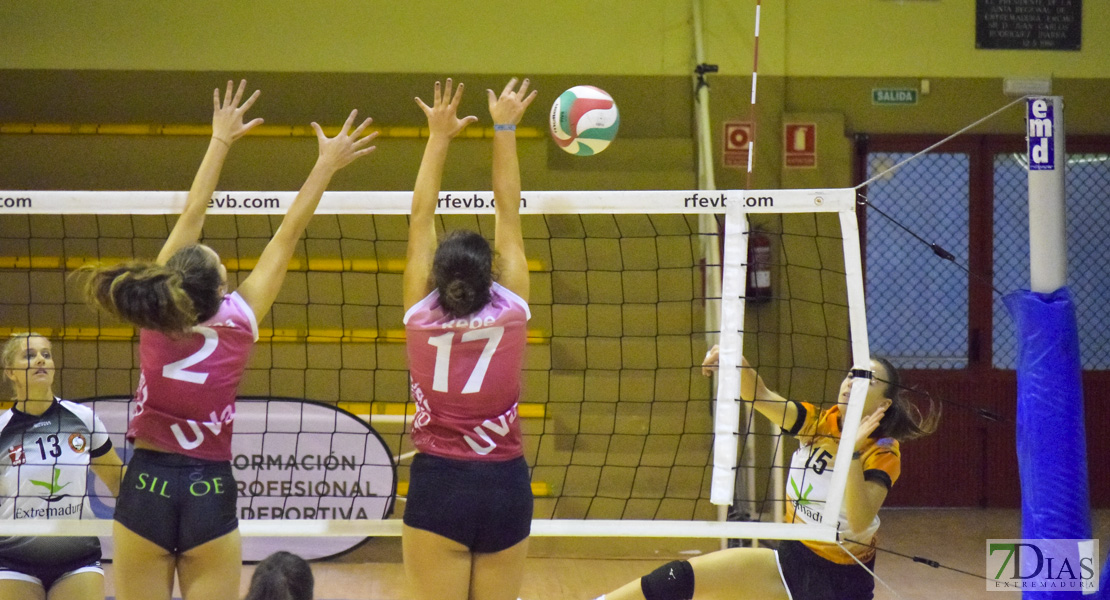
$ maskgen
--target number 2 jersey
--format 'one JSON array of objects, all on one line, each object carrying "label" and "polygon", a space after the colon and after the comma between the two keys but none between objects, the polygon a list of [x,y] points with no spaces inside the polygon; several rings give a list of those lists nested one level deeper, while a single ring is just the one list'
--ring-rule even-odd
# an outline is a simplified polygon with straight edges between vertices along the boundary
[{"label": "number 2 jersey", "polygon": [[231,459],[231,441],[238,386],[249,358],[252,345],[258,338],[258,328],[253,310],[237,292],[225,296],[217,314],[180,337],[171,337],[156,331],[143,329],[140,334],[140,379],[135,398],[136,406],[127,431],[127,440],[141,439],[164,451],[202,459],[221,461]]},{"label": "number 2 jersey", "polygon": [[[839,441],[841,433],[839,404],[821,413],[815,405],[796,401],[798,416],[794,427],[786,432],[798,437],[801,444],[792,457],[787,484],[786,522],[821,523],[832,479],[836,445]],[[873,481],[885,486],[889,490],[900,475],[900,451],[898,442],[892,438],[872,439],[860,453],[865,481]],[[838,522],[841,540],[849,539],[868,544],[872,542],[880,523],[877,515],[864,531],[849,530],[846,513],[842,507]],[[839,564],[857,564],[835,543],[802,541],[808,548],[823,558]],[[874,550],[867,547],[846,543],[845,547],[851,550],[864,563],[874,557]]]},{"label": "number 2 jersey", "polygon": [[468,460],[503,461],[523,456],[522,442],[517,405],[521,392],[521,372],[527,335],[526,325],[531,313],[527,304],[519,295],[496,283],[492,283],[490,302],[476,313],[460,318],[452,318],[439,304],[439,293],[435,290],[408,310],[405,319],[412,396],[417,406],[412,435],[416,450],[445,458]]},{"label": "number 2 jersey", "polygon": [[[0,477],[0,518],[9,520],[94,518],[88,499],[88,476],[90,460],[112,451],[112,443],[102,422],[89,407],[56,398],[54,402],[42,415],[32,415],[13,408],[0,413]],[[65,564],[88,557],[99,558],[100,546],[97,537],[0,537],[0,556],[24,564]]]}]

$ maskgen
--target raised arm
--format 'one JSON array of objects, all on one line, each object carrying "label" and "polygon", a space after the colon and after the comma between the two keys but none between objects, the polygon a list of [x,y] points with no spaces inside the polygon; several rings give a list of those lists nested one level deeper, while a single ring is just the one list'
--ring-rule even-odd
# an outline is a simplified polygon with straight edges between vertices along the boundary
[{"label": "raised arm", "polygon": [[162,265],[181,248],[197,242],[201,233],[207,208],[219,179],[220,173],[231,144],[251,129],[262,123],[263,119],[257,118],[247,123],[243,123],[243,116],[261,94],[256,90],[244,103],[240,104],[247,82],[243,79],[236,90],[230,80],[221,103],[218,87],[213,93],[213,132],[208,148],[192,184],[182,213],[158,255],[157,262]]},{"label": "raised arm", "polygon": [[351,128],[357,116],[357,110],[351,112],[339,133],[333,138],[327,138],[318,123],[311,124],[316,133],[319,145],[319,156],[313,168],[275,234],[263,251],[255,268],[237,290],[252,309],[257,319],[261,320],[269,311],[281,287],[294,251],[333,175],[356,159],[373,151],[375,147],[368,144],[377,136],[376,131],[362,138],[363,133],[373,120],[368,118],[351,132]]},{"label": "raised arm", "polygon": [[461,82],[452,94],[452,80],[448,77],[445,88],[441,89],[440,81],[435,83],[433,104],[430,108],[419,98],[414,99],[427,117],[430,133],[414,187],[407,248],[407,258],[403,278],[403,304],[406,311],[429,293],[432,287],[430,277],[433,260],[437,245],[434,216],[440,190],[443,170],[450,141],[467,126],[478,119],[474,116],[457,118],[457,109],[465,86]]},{"label": "raised arm", "polygon": [[865,480],[862,463],[858,454],[869,442],[869,438],[881,422],[887,407],[883,406],[863,418],[860,423],[854,448],[855,452],[851,460],[844,500],[844,512],[848,519],[848,525],[854,531],[863,531],[870,525],[883,503],[888,492],[887,487],[875,481]]},{"label": "raised arm", "polygon": [[[786,430],[792,429],[797,421],[798,415],[797,405],[767,387],[762,378],[749,363],[746,358],[742,356],[740,391],[741,400],[752,403],[754,409],[775,424]],[[715,345],[708,351],[703,363],[702,375],[709,376],[717,369],[719,361],[719,346]]]},{"label": "raised arm", "polygon": [[493,188],[495,203],[495,247],[500,275],[497,281],[527,301],[529,297],[529,275],[522,235],[520,218],[521,184],[515,130],[525,111],[538,94],[535,90],[528,94],[529,80],[525,78],[518,91],[513,91],[518,79],[512,78],[498,97],[492,90],[487,90],[490,112],[494,122],[493,159]]}]

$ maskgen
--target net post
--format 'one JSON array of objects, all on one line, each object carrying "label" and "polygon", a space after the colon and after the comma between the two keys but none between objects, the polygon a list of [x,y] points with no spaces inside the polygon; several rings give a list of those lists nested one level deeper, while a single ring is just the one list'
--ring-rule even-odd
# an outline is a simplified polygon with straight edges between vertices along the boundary
[{"label": "net post", "polygon": [[740,374],[745,306],[743,299],[746,278],[747,246],[745,242],[748,226],[746,216],[739,202],[731,202],[726,206],[724,253],[722,259],[722,282],[720,350],[718,368],[718,385],[715,406],[713,469],[710,501],[717,506],[730,505],[734,499],[740,414]]},{"label": "net post", "polygon": [[[712,136],[710,127],[709,100],[709,85],[704,83],[702,75],[696,71],[693,77],[693,84],[695,88],[695,118],[698,128],[697,132],[698,150],[698,187],[703,190],[715,190],[715,175],[712,146]],[[702,0],[692,0],[692,21],[694,44],[694,63],[699,66],[705,64],[704,38],[702,22]]]},{"label": "net post", "polygon": [[[711,192],[716,189],[709,107],[709,89],[698,69],[693,76],[695,95],[694,115],[697,127],[698,154],[697,158],[698,176],[698,188]],[[719,327],[719,310],[711,310],[710,305],[714,298],[720,298],[721,283],[719,278],[710,276],[709,265],[720,265],[720,250],[717,242],[718,226],[715,215],[703,214],[698,217],[702,252],[706,264],[705,279],[705,326],[707,347],[711,347]],[[692,0],[691,4],[694,45],[694,64],[700,66],[706,61],[703,40],[702,0]],[[720,504],[717,508],[717,521],[727,521],[728,507]],[[721,538],[721,550],[727,548],[727,539]]]},{"label": "net post", "polygon": [[[857,217],[854,210],[841,212],[839,216],[842,238],[853,366],[870,365],[870,352],[867,334],[861,250]],[[852,385],[836,460],[828,497],[823,518],[828,524],[837,522],[843,502],[854,444],[870,380],[859,378]],[[845,456],[850,460],[839,460]]]},{"label": "net post", "polygon": [[1026,127],[1028,158],[1028,187],[1031,291],[1049,294],[1064,286],[1067,278],[1066,217],[1064,180],[1066,161],[1064,138],[1063,99],[1059,96],[1029,97],[1026,104]]},{"label": "net post", "polygon": [[[1026,116],[1030,258],[1030,289],[1009,293],[1004,300],[1014,320],[1018,337],[1016,447],[1022,499],[1022,539],[1092,540],[1088,477],[1082,371],[1076,308],[1067,285],[1067,263],[1065,183],[1066,154],[1062,97],[1027,97]],[[1076,597],[1079,592],[1049,589],[1044,596],[1053,598]]]}]

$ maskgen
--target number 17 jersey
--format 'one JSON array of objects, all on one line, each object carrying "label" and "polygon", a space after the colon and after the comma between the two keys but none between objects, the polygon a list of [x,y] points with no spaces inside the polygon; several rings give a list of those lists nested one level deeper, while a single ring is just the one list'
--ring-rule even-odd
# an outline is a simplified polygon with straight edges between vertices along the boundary
[{"label": "number 17 jersey", "polygon": [[519,295],[496,283],[492,283],[490,302],[476,313],[460,318],[451,317],[439,303],[439,293],[435,290],[410,308],[404,317],[412,396],[417,406],[412,435],[416,450],[447,458],[469,460],[500,461],[516,458],[523,454],[517,407],[521,391],[521,372],[527,335],[526,326],[530,313],[527,303]]}]

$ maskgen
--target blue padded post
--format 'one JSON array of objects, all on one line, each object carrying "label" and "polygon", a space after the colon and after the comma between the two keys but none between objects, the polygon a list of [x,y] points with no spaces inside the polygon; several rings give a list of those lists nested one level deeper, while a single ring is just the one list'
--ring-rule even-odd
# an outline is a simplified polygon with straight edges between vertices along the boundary
[{"label": "blue padded post", "polygon": [[[1022,537],[1026,539],[1091,539],[1092,531],[1090,516],[1080,355],[1074,304],[1066,287],[1049,294],[1037,293],[1023,290],[1008,295],[1003,299],[1015,321],[1018,338],[1017,382],[1018,386],[1016,440],[1022,499]],[[1023,597],[1032,600],[1082,599],[1081,591],[1023,591]]]}]

